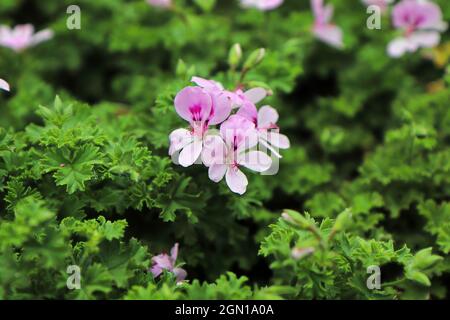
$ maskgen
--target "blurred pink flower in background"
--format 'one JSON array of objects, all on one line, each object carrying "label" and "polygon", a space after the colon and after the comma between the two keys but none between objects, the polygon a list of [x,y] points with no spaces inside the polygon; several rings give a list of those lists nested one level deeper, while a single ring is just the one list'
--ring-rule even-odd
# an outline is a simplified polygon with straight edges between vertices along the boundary
[{"label": "blurred pink flower in background", "polygon": [[388,8],[389,4],[393,3],[393,0],[362,0],[362,1],[365,5],[370,6],[374,5],[379,7],[380,8],[382,12],[386,12]]},{"label": "blurred pink flower in background", "polygon": [[176,262],[178,254],[179,245],[180,244],[176,243],[171,250],[170,255],[164,253],[153,257],[152,259],[153,265],[150,270],[155,278],[162,274],[164,270],[171,272],[176,276],[177,282],[181,282],[186,278],[187,274],[185,270],[176,266]]},{"label": "blurred pink flower in background", "polygon": [[172,0],[147,0],[147,3],[151,5],[151,6],[163,8],[167,8],[167,9],[171,7],[172,5]]},{"label": "blurred pink flower in background", "polygon": [[388,46],[388,54],[393,57],[399,57],[408,52],[416,52],[420,47],[430,48],[438,45],[440,41],[440,32],[446,31],[447,25],[443,20],[441,9],[435,4],[429,1],[421,0],[403,0],[393,7],[392,18],[394,27],[403,31],[403,35],[391,41]]},{"label": "blurred pink flower in background", "polygon": [[0,26],[0,46],[7,47],[17,52],[19,52],[33,46],[50,39],[53,37],[53,31],[47,29],[34,33],[34,26],[30,24],[26,24],[22,25],[18,25],[14,28],[10,28],[9,26]]},{"label": "blurred pink flower in background", "polygon": [[10,91],[10,87],[8,83],[5,80],[1,79],[0,80],[0,89],[7,91]]},{"label": "blurred pink flower in background", "polygon": [[282,4],[284,0],[241,0],[241,5],[246,8],[255,8],[259,10],[264,11],[272,10],[278,7]]},{"label": "blurred pink flower in background", "polygon": [[322,41],[328,44],[337,48],[343,48],[343,36],[341,28],[335,25],[330,22],[333,15],[333,7],[330,5],[324,5],[323,0],[311,0],[311,4],[315,20],[313,28],[313,32],[316,37]]}]

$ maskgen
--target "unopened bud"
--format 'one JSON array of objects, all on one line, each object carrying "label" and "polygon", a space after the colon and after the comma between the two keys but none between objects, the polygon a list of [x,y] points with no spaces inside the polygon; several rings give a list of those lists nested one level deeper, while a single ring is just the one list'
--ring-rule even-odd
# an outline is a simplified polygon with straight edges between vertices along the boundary
[{"label": "unopened bud", "polygon": [[294,249],[293,247],[291,254],[292,258],[296,259],[297,260],[301,259],[306,256],[311,254],[314,252],[314,248],[313,247],[309,247],[303,248],[295,247]]},{"label": "unopened bud", "polygon": [[347,228],[350,223],[352,220],[352,213],[350,209],[346,209],[346,210],[339,214],[337,218],[336,219],[333,229],[337,232],[337,231],[341,231]]},{"label": "unopened bud", "polygon": [[236,68],[240,62],[242,58],[242,49],[240,45],[241,44],[235,43],[230,50],[228,60],[229,65],[233,68]]},{"label": "unopened bud", "polygon": [[177,64],[176,71],[176,75],[181,77],[186,75],[187,71],[187,67],[185,63],[182,59],[179,59]]},{"label": "unopened bud", "polygon": [[260,64],[264,58],[266,50],[263,47],[252,52],[248,58],[247,59],[244,65],[244,69],[248,70],[253,68]]},{"label": "unopened bud", "polygon": [[310,227],[311,227],[311,222],[305,217],[299,213],[295,211],[291,210],[285,210],[282,214],[282,218],[288,222],[301,228],[306,229]]},{"label": "unopened bud", "polygon": [[282,215],[281,215],[283,219],[292,224],[295,224],[294,218],[293,220],[287,213],[282,213]]}]

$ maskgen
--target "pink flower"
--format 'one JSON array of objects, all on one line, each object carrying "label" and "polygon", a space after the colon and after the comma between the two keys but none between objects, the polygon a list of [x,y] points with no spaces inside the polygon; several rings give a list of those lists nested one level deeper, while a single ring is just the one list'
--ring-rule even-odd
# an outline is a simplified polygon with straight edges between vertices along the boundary
[{"label": "pink flower", "polygon": [[408,52],[414,52],[422,47],[429,48],[438,45],[440,41],[440,32],[445,31],[447,27],[446,23],[442,19],[442,13],[439,6],[431,2],[423,0],[403,0],[394,7],[392,14],[393,23],[394,27],[403,30],[403,36],[397,38],[391,41],[388,47],[388,54],[393,57],[399,57]]},{"label": "pink flower", "polygon": [[381,11],[382,12],[386,12],[388,8],[388,5],[394,1],[392,0],[362,0],[362,2],[368,6],[370,6],[374,5],[379,7]]},{"label": "pink flower", "polygon": [[221,125],[220,132],[220,136],[214,135],[208,136],[205,145],[205,151],[202,155],[204,164],[209,168],[208,174],[210,179],[215,182],[220,182],[225,175],[226,182],[232,192],[240,194],[245,194],[248,183],[247,177],[240,169],[241,165],[256,172],[262,172],[266,171],[271,167],[272,159],[266,154],[260,151],[250,150],[256,146],[258,142],[258,134],[254,123],[238,115],[233,115]]},{"label": "pink flower", "polygon": [[190,123],[190,130],[182,129],[177,129],[170,134],[170,144],[169,155],[173,155],[177,151],[181,150],[178,161],[182,166],[187,167],[195,163],[202,151],[203,147],[203,142],[208,130],[209,125],[216,125],[221,123],[227,119],[231,112],[231,101],[227,96],[218,92],[209,92],[199,87],[186,87],[178,93],[175,99],[175,108],[180,117],[184,119]]},{"label": "pink flower", "polygon": [[153,265],[150,270],[155,278],[162,274],[163,271],[166,270],[173,273],[176,277],[178,283],[182,281],[186,278],[187,274],[185,270],[176,266],[176,262],[178,253],[179,244],[177,242],[170,251],[170,256],[164,253],[153,257],[152,259]]},{"label": "pink flower", "polygon": [[265,88],[258,87],[257,88],[253,88],[246,91],[245,92],[241,89],[237,89],[233,94],[232,98],[234,105],[234,107],[240,107],[247,103],[249,103],[256,104],[264,99],[268,94],[267,90],[263,89]]},{"label": "pink flower", "polygon": [[171,7],[172,5],[172,0],[147,0],[147,3],[151,5],[151,6],[163,8],[167,9]]},{"label": "pink flower", "polygon": [[40,43],[48,40],[53,37],[53,33],[51,30],[47,29],[34,33],[34,29],[33,25],[29,24],[19,25],[12,29],[7,26],[0,26],[0,45],[11,49],[17,52],[23,51],[23,50],[36,45]]},{"label": "pink flower", "polygon": [[335,25],[330,23],[331,19],[333,15],[333,7],[330,5],[324,6],[323,0],[311,0],[311,4],[315,20],[313,28],[313,32],[316,37],[322,41],[332,46],[339,48],[343,48],[343,36],[342,31],[339,27]]},{"label": "pink flower", "polygon": [[5,80],[1,79],[0,80],[0,89],[7,91],[10,91],[10,87],[8,83]]},{"label": "pink flower", "polygon": [[287,136],[284,135],[277,132],[278,128],[277,123],[279,116],[277,111],[273,108],[269,106],[264,106],[258,111],[255,105],[251,103],[245,103],[239,110],[237,114],[253,122],[258,133],[258,139],[259,143],[271,151],[277,157],[282,158],[277,149],[288,149],[290,146],[290,142]]},{"label": "pink flower", "polygon": [[259,10],[264,11],[272,10],[278,7],[282,4],[284,0],[241,0],[241,5],[246,8],[255,8]]},{"label": "pink flower", "polygon": [[255,104],[263,100],[268,94],[266,89],[258,87],[251,89],[245,92],[240,88],[239,88],[233,92],[225,90],[222,84],[213,80],[209,80],[198,77],[194,77],[190,80],[206,90],[211,93],[222,94],[226,95],[233,103],[233,109],[242,106],[246,102],[250,102]]},{"label": "pink flower", "polygon": [[221,83],[213,80],[210,80],[199,77],[194,76],[193,78],[192,76],[191,82],[193,82],[210,93],[215,94],[225,94],[230,97],[231,97],[232,93],[228,91],[226,91]]}]

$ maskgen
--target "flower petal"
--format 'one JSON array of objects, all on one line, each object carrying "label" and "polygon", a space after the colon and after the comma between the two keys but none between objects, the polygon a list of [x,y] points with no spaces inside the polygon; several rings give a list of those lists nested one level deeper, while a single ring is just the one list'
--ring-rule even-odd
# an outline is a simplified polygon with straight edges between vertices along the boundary
[{"label": "flower petal", "polygon": [[156,264],[152,266],[150,270],[153,275],[154,278],[158,277],[163,271],[163,267],[162,269],[159,265]]},{"label": "flower petal", "polygon": [[245,8],[250,8],[252,7],[262,11],[265,11],[272,10],[278,7],[282,4],[284,0],[241,0],[241,5]]},{"label": "flower petal", "polygon": [[324,6],[323,0],[311,0],[311,5],[314,17],[316,22],[321,24],[325,24],[329,22],[331,19],[333,15],[333,6],[329,5]]},{"label": "flower petal", "polygon": [[245,92],[244,95],[246,98],[247,99],[253,103],[256,104],[264,99],[267,95],[267,91],[263,88],[257,87],[258,88],[253,88]]},{"label": "flower petal", "polygon": [[314,29],[314,33],[317,38],[326,43],[334,47],[338,48],[342,48],[343,46],[343,35],[342,31],[338,26],[329,24],[324,24],[326,25],[317,25]]},{"label": "flower petal", "polygon": [[180,150],[193,141],[193,137],[190,131],[180,128],[182,129],[177,129],[172,132],[169,137],[170,145],[169,151],[169,155],[173,155],[175,152]]},{"label": "flower petal", "polygon": [[229,97],[228,97],[224,94],[211,94],[212,102],[212,112],[209,119],[209,124],[212,125],[216,125],[221,123],[226,120],[229,116],[231,112],[232,107],[232,103]]},{"label": "flower petal", "polygon": [[272,159],[265,153],[261,151],[250,151],[250,152],[243,154],[240,155],[238,161],[239,164],[244,166],[249,169],[258,172],[262,172],[266,171],[271,167],[272,163]]},{"label": "flower petal", "polygon": [[225,164],[225,159],[227,150],[226,145],[222,138],[216,135],[208,135],[204,141],[202,153],[202,160],[204,165],[208,167],[214,164]]},{"label": "flower petal", "polygon": [[202,150],[203,144],[202,140],[196,139],[190,144],[189,144],[185,147],[183,149],[180,153],[179,158],[179,164],[184,167],[188,167],[192,165],[196,162],[200,155]]},{"label": "flower petal", "polygon": [[258,113],[258,128],[266,128],[271,127],[271,126],[276,124],[278,120],[279,116],[277,110],[269,106],[264,106],[262,107],[261,107]]},{"label": "flower petal", "polygon": [[267,132],[267,139],[266,139],[271,145],[281,149],[286,149],[290,148],[290,142],[287,136],[284,135],[274,131],[271,131]]},{"label": "flower petal", "polygon": [[389,56],[392,57],[401,57],[406,51],[406,40],[403,38],[397,38],[393,40],[388,44],[388,46],[387,51]]},{"label": "flower petal", "polygon": [[[276,148],[275,148],[268,143],[266,139],[267,137],[267,135],[261,136],[260,134],[259,141],[260,145],[261,145],[271,151],[271,155],[272,154],[278,158],[282,158],[282,157]],[[261,148],[263,151],[267,151],[265,150]]]},{"label": "flower petal", "polygon": [[31,38],[30,44],[32,45],[36,45],[40,43],[48,40],[52,38],[54,34],[55,33],[51,30],[49,29],[46,29],[42,30],[33,35]]},{"label": "flower petal", "polygon": [[232,192],[237,193],[242,195],[246,192],[247,184],[248,186],[248,181],[244,173],[237,167],[233,166],[234,167],[228,167],[228,169],[226,173],[226,182]]},{"label": "flower petal", "polygon": [[176,277],[177,283],[181,282],[182,281],[187,277],[187,273],[184,269],[177,267],[173,269],[173,272]]},{"label": "flower petal", "polygon": [[258,112],[256,107],[254,104],[247,101],[241,106],[236,114],[245,118],[249,120],[255,124],[255,126],[258,122]]},{"label": "flower petal", "polygon": [[6,80],[0,79],[0,89],[2,89],[6,91],[10,91],[10,88],[9,84],[5,81]]},{"label": "flower petal", "polygon": [[218,82],[211,80],[206,79],[199,77],[194,76],[193,78],[192,76],[191,82],[193,82],[199,86],[206,89],[213,90],[223,90],[223,85]]},{"label": "flower petal", "polygon": [[445,30],[445,22],[443,21],[442,12],[438,5],[430,1],[418,1],[404,0],[395,5],[392,13],[393,27],[407,29],[413,27],[415,30],[420,29],[434,29],[442,31]]},{"label": "flower petal", "polygon": [[430,48],[434,47],[438,45],[440,41],[440,36],[439,32],[431,31],[420,31],[413,33],[411,36],[411,41],[415,43],[418,47],[423,47]]},{"label": "flower petal", "polygon": [[254,147],[257,143],[258,139],[257,136],[257,132],[255,128],[255,124],[247,119],[239,115],[233,115],[221,125],[220,130],[221,135],[228,147],[238,152],[247,149]]},{"label": "flower petal", "polygon": [[151,271],[155,277],[159,276],[161,274],[163,270],[167,270],[172,271],[173,267],[173,265],[170,257],[166,254],[161,254],[157,255],[152,258],[153,265],[151,269]]},{"label": "flower petal", "polygon": [[180,117],[187,121],[191,123],[195,121],[203,122],[207,120],[210,115],[212,106],[212,101],[210,95],[201,88],[197,87],[186,87],[179,92],[175,98],[174,102],[176,110]]},{"label": "flower petal", "polygon": [[223,164],[215,164],[211,166],[210,165],[208,172],[209,179],[217,183],[218,182],[222,180],[227,170],[227,165]]},{"label": "flower petal", "polygon": [[170,252],[171,256],[172,263],[175,264],[175,263],[177,259],[179,247],[179,244],[177,243],[175,243]]}]

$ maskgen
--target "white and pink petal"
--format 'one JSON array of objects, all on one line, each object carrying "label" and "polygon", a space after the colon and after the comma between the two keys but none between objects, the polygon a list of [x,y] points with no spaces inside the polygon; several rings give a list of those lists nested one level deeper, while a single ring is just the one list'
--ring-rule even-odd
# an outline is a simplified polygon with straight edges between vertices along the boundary
[{"label": "white and pink petal", "polygon": [[211,96],[201,88],[197,87],[187,87],[183,89],[176,95],[174,105],[175,103],[175,108],[180,117],[187,121],[191,123],[196,122],[203,122],[207,120],[211,114],[212,102]]},{"label": "white and pink petal", "polygon": [[170,146],[169,151],[169,155],[173,155],[176,152],[182,149],[187,145],[192,142],[194,138],[189,130],[180,128],[182,129],[177,129],[172,132],[169,136]]},{"label": "white and pink petal", "polygon": [[226,164],[215,164],[211,166],[210,166],[208,170],[208,175],[210,179],[211,180],[217,183],[221,181],[225,175],[227,171],[228,167]]},{"label": "white and pink petal", "polygon": [[180,165],[184,167],[188,167],[194,164],[199,158],[202,151],[203,145],[203,141],[199,139],[195,138],[193,142],[184,147],[180,153],[178,161]]},{"label": "white and pink petal", "polygon": [[254,88],[250,89],[244,93],[244,95],[246,99],[254,104],[256,104],[263,100],[267,95],[267,90],[263,89],[265,88],[258,87],[256,88]]},{"label": "white and pink petal", "polygon": [[258,119],[258,125],[257,123],[258,128],[267,128],[272,126],[276,124],[279,118],[278,112],[272,107],[268,106],[264,106],[260,108],[257,115]]},{"label": "white and pink petal", "polygon": [[10,87],[9,82],[8,84],[5,80],[1,79],[0,80],[0,89],[7,91],[10,91]]},{"label": "white and pink petal", "polygon": [[256,172],[262,172],[266,171],[271,167],[272,163],[272,159],[265,153],[261,151],[251,151],[244,154],[239,155],[238,163],[243,166],[244,166],[249,169]]},{"label": "white and pink petal", "polygon": [[217,135],[208,135],[204,140],[202,154],[202,161],[205,166],[209,167],[215,164],[225,164],[226,159],[227,148],[225,143],[221,137]]},{"label": "white and pink petal", "polygon": [[244,173],[236,166],[229,166],[226,172],[225,179],[226,177],[226,182],[231,191],[233,192],[241,195],[245,193],[247,188],[248,182],[248,181]]}]

